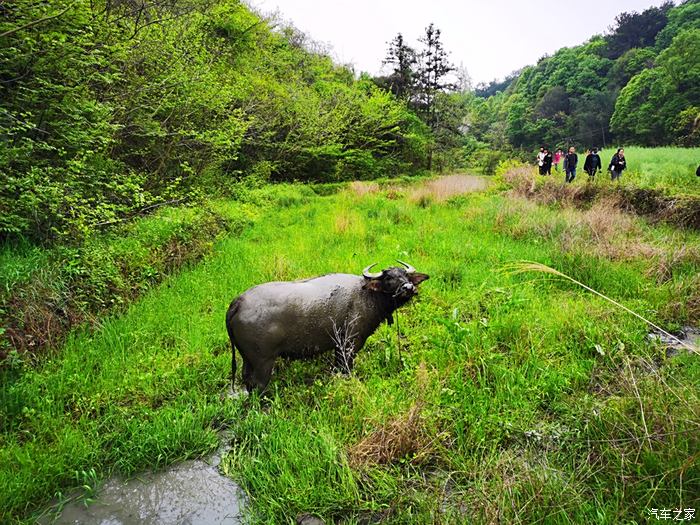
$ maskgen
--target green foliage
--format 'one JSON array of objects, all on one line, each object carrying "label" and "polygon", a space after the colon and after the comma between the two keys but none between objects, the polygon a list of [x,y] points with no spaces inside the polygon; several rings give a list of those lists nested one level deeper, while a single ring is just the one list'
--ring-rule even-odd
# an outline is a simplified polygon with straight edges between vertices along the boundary
[{"label": "green foliage", "polygon": [[700,1],[696,0],[685,0],[667,13],[668,20],[666,25],[658,34],[656,40],[656,49],[660,51],[670,46],[673,39],[682,31],[686,29],[700,29]]},{"label": "green foliage", "polygon": [[[484,138],[483,132],[475,138],[501,150],[504,140],[512,148],[529,151],[544,143],[553,148],[573,144],[581,148],[602,147],[615,140],[644,145],[696,145],[700,129],[697,108],[700,63],[697,56],[700,3],[696,0],[690,0],[675,7],[669,2],[640,13],[623,13],[616,18],[616,23],[605,36],[595,36],[582,45],[558,50],[554,55],[542,58],[535,66],[527,66],[506,83],[506,90],[485,100],[492,101],[490,112],[483,112],[484,105],[477,97],[470,102],[467,119],[478,130],[501,129],[506,132],[500,141]],[[487,95],[494,91],[483,90],[476,93]]]},{"label": "green foliage", "polygon": [[700,38],[700,29],[690,29],[680,33],[675,37],[670,46],[658,55],[655,68],[645,70],[633,77],[621,92],[617,100],[610,127],[621,139],[641,144],[650,145],[668,144],[674,142],[689,146],[698,145],[698,122],[700,99]]},{"label": "green foliage", "polygon": [[96,230],[168,201],[195,201],[203,195],[225,191],[234,180],[246,176],[259,162],[267,163],[270,179],[333,180],[374,177],[386,171],[405,172],[424,164],[425,153],[420,151],[427,132],[413,125],[413,117],[403,105],[365,79],[355,81],[350,71],[337,65],[294,28],[277,28],[235,0],[147,2],[139,3],[78,0],[46,3],[23,0],[4,7],[0,30],[0,132],[0,236],[7,238],[27,237],[37,241],[86,239]]},{"label": "green foliage", "polygon": [[25,359],[30,360],[61,343],[67,334],[81,324],[112,311],[117,311],[182,267],[199,260],[211,251],[215,241],[225,234],[239,232],[253,221],[261,208],[279,205],[285,194],[285,186],[278,186],[274,190],[252,190],[244,196],[250,202],[257,202],[256,206],[229,201],[216,201],[195,207],[164,208],[147,217],[130,222],[106,234],[95,235],[78,247],[60,246],[45,251],[25,243],[4,246],[0,254],[0,323],[3,327],[0,337],[0,360],[13,351],[19,351]]},{"label": "green foliage", "polygon": [[613,59],[619,57],[629,50],[635,48],[641,48],[653,46],[658,34],[666,27],[669,16],[669,11],[673,11],[674,3],[668,0],[659,7],[652,6],[641,13],[633,12],[629,13],[623,12],[614,19],[616,23],[610,34],[606,36],[606,45],[604,51],[605,55]]}]

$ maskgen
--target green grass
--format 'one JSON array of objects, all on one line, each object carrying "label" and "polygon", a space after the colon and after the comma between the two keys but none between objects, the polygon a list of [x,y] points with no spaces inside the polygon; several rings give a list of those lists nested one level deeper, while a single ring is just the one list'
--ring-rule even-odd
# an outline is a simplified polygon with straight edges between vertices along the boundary
[{"label": "green grass", "polygon": [[[624,183],[646,188],[660,189],[672,194],[684,193],[700,195],[700,178],[695,175],[696,170],[700,162],[700,148],[659,147],[655,148],[635,147],[624,147],[628,166],[622,177]],[[605,170],[617,148],[608,148],[600,156]],[[587,178],[582,170],[582,162],[586,156],[581,156],[580,180]],[[608,174],[604,170],[603,178]]]},{"label": "green grass", "polygon": [[[675,325],[698,320],[687,306],[696,298],[700,261],[688,256],[669,266],[663,280],[656,273],[663,259],[636,252],[625,258],[597,243],[593,225],[569,238],[570,227],[578,222],[596,224],[574,211],[564,221],[557,211],[493,193],[456,197],[443,204],[411,202],[394,189],[359,196],[349,191],[316,198],[308,188],[287,187],[276,205],[238,236],[219,240],[203,262],[168,279],[119,316],[103,320],[99,331],[74,333],[60,350],[33,369],[18,361],[0,377],[0,522],[26,519],[55,496],[117,471],[129,474],[207,453],[216,447],[218,429],[230,429],[234,447],[221,469],[241,484],[250,496],[250,520],[255,523],[293,523],[298,513],[313,512],[329,522],[353,523],[382,518],[391,523],[488,523],[497,522],[598,523],[645,522],[650,508],[697,507],[700,502],[698,362],[696,354],[669,358],[648,340],[646,324],[568,283],[539,275],[514,275],[500,270],[513,260],[536,260],[563,271],[654,321]],[[225,398],[231,357],[223,320],[230,299],[256,283],[336,272],[356,273],[375,260],[387,265],[399,257],[431,275],[417,300],[397,315],[405,337],[398,348],[395,327],[382,326],[358,356],[353,378],[332,375],[328,360],[279,362],[266,401]],[[357,446],[383,428],[401,434],[401,420],[412,408],[420,413],[405,450],[381,464],[362,463]],[[700,249],[698,234],[651,227],[633,218],[641,238],[672,254],[682,242],[689,251]],[[627,236],[610,240],[624,248]]]}]

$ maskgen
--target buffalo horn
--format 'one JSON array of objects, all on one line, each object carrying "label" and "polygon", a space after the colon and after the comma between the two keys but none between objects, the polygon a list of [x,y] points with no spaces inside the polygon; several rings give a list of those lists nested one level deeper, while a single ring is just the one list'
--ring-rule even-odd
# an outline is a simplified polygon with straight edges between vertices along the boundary
[{"label": "buffalo horn", "polygon": [[407,274],[411,274],[416,273],[416,269],[414,267],[407,263],[400,260],[397,260],[399,263],[406,267],[406,272]]},{"label": "buffalo horn", "polygon": [[363,276],[368,279],[374,279],[378,278],[382,276],[383,272],[374,273],[370,273],[369,271],[372,267],[376,266],[377,263],[375,263],[370,265],[363,269]]}]

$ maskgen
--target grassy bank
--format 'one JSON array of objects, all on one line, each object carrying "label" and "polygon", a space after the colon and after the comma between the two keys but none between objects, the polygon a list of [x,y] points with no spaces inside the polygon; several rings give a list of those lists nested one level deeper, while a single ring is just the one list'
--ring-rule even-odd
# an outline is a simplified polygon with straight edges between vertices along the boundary
[{"label": "grassy bank", "polygon": [[[266,211],[317,195],[311,186],[295,187],[283,184],[256,188],[240,184],[232,192],[239,198],[211,200],[188,206],[161,208],[151,215],[119,224],[106,232],[94,234],[82,242],[45,248],[27,243],[8,243],[0,248],[0,327],[0,364],[10,353],[13,359],[32,360],[60,344],[71,330],[85,323],[99,324],[98,318],[109,313],[121,311],[132,301],[177,271],[200,260],[210,253],[217,239],[227,235],[237,235]],[[337,187],[330,185],[318,191],[337,191]]]},{"label": "grassy bank", "polygon": [[[662,193],[670,196],[687,195],[700,196],[700,178],[695,175],[696,170],[700,162],[700,148],[662,147],[649,148],[634,146],[624,147],[627,166],[618,184],[626,187],[657,190]],[[607,169],[609,163],[617,148],[610,147],[600,152],[603,171],[597,178],[597,183],[602,184],[610,180],[610,175]],[[585,158],[585,151],[578,151],[579,159],[578,174],[574,184],[584,184],[588,177],[583,170],[583,165]],[[564,181],[563,164],[558,173],[554,170],[554,175]]]},{"label": "grassy bank", "polygon": [[[24,520],[56,494],[94,483],[115,470],[129,474],[205,453],[217,446],[217,429],[230,428],[235,443],[222,469],[244,487],[250,498],[251,522],[290,523],[301,512],[313,512],[330,522],[358,523],[381,519],[392,523],[544,521],[548,523],[645,521],[648,508],[697,507],[700,490],[699,446],[700,404],[697,388],[700,372],[697,355],[668,356],[648,339],[645,324],[565,282],[538,275],[517,275],[501,270],[514,260],[537,260],[563,271],[670,329],[699,320],[700,236],[605,210],[557,209],[499,193],[479,193],[443,200],[439,190],[418,193],[396,187],[358,186],[338,194],[318,198],[295,188],[238,235],[219,238],[204,261],[164,281],[118,316],[102,320],[98,332],[74,332],[59,353],[30,368],[23,361],[4,371],[0,383],[0,521]],[[225,398],[231,357],[222,319],[231,298],[255,283],[335,272],[356,272],[373,261],[386,265],[400,257],[431,276],[417,301],[399,314],[400,341],[394,327],[382,326],[358,357],[353,378],[332,375],[329,360],[280,362],[265,406]]]},{"label": "grassy bank", "polygon": [[643,217],[652,222],[662,222],[681,227],[700,230],[700,177],[695,176],[695,168],[691,161],[696,153],[700,159],[700,149],[662,148],[630,148],[632,155],[637,155],[635,162],[629,161],[629,168],[618,181],[611,181],[609,173],[605,170],[592,179],[580,168],[572,184],[564,184],[564,171],[554,172],[552,176],[539,176],[533,167],[514,161],[501,162],[497,170],[502,189],[512,189],[519,195],[524,196],[551,207],[575,206],[585,210],[595,201],[605,201],[610,206]]}]

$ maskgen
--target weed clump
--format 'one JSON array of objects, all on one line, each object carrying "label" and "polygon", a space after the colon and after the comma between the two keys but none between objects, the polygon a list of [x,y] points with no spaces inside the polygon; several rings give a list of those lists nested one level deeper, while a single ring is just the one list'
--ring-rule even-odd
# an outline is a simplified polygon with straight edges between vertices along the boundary
[{"label": "weed clump", "polygon": [[412,463],[419,464],[432,454],[432,448],[433,440],[425,428],[425,420],[423,414],[424,403],[417,402],[412,405],[408,411],[394,418],[381,426],[362,439],[348,450],[349,465],[356,469],[371,465],[385,465],[393,463],[405,458],[410,458]]}]

